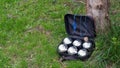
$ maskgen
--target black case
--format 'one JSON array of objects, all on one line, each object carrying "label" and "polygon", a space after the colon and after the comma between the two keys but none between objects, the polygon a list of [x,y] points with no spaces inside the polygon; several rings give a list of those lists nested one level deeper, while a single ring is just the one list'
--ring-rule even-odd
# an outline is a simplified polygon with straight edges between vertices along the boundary
[{"label": "black case", "polygon": [[[78,39],[82,40],[85,38],[83,37],[88,37],[89,38],[89,42],[90,40],[93,44],[94,45],[92,50],[90,51],[88,56],[87,57],[83,57],[81,58],[77,56],[79,55],[68,55],[67,52],[63,53],[58,52],[60,56],[63,60],[76,60],[74,59],[87,60],[89,58],[94,50],[95,46],[94,39],[96,36],[95,28],[94,23],[94,22],[93,18],[92,18],[88,16],[75,15],[71,14],[66,14],[64,17],[65,24],[65,28],[68,35],[68,37],[72,38],[72,40]],[[63,43],[62,41],[60,44]]]}]

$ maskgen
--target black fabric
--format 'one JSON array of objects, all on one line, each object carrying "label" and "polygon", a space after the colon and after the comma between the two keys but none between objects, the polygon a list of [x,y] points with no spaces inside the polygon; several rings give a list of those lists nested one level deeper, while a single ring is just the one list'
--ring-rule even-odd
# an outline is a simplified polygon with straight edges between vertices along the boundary
[{"label": "black fabric", "polygon": [[[86,36],[90,38],[95,38],[96,36],[95,28],[93,19],[87,16],[74,15],[70,14],[66,14],[64,18],[66,31],[70,37],[77,38],[82,38]],[[75,30],[74,28],[75,25]]]}]

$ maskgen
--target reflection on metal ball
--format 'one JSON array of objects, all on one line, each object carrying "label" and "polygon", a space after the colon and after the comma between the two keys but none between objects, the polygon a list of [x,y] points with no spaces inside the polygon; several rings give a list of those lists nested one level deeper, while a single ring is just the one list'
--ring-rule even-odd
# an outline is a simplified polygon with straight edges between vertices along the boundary
[{"label": "reflection on metal ball", "polygon": [[78,55],[81,57],[85,57],[87,54],[87,50],[85,49],[81,49],[78,51]]},{"label": "reflection on metal ball", "polygon": [[73,46],[71,47],[69,47],[68,50],[68,54],[71,55],[77,54],[77,48]]},{"label": "reflection on metal ball", "polygon": [[73,41],[69,38],[65,38],[63,41],[64,44],[71,44],[72,42]]},{"label": "reflection on metal ball", "polygon": [[67,51],[67,47],[68,49],[67,45],[61,44],[60,44],[58,48],[59,52],[63,52]]},{"label": "reflection on metal ball", "polygon": [[79,40],[75,40],[73,43],[73,45],[77,47],[81,45],[83,43]]},{"label": "reflection on metal ball", "polygon": [[83,48],[84,48],[88,49],[92,47],[92,43],[88,42],[84,42],[83,44]]}]

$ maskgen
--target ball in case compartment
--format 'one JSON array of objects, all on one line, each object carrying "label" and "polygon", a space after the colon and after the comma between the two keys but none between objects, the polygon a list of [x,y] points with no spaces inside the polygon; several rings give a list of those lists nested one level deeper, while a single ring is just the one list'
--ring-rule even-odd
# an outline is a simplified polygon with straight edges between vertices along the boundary
[{"label": "ball in case compartment", "polygon": [[77,48],[73,46],[72,46],[68,48],[68,54],[71,55],[77,54]]},{"label": "ball in case compartment", "polygon": [[80,57],[84,57],[87,56],[87,50],[85,49],[80,49],[78,52],[78,56]]},{"label": "ball in case compartment", "polygon": [[84,42],[83,44],[83,48],[84,48],[88,49],[92,47],[92,43],[90,42]]},{"label": "ball in case compartment", "polygon": [[71,44],[72,43],[72,39],[68,37],[66,37],[65,39],[64,37],[63,43],[66,44]]},{"label": "ball in case compartment", "polygon": [[82,43],[82,41],[80,40],[75,40],[73,43],[73,45],[77,47],[81,45]]},{"label": "ball in case compartment", "polygon": [[68,47],[66,46],[68,45],[60,44],[58,48],[59,52],[66,52]]}]

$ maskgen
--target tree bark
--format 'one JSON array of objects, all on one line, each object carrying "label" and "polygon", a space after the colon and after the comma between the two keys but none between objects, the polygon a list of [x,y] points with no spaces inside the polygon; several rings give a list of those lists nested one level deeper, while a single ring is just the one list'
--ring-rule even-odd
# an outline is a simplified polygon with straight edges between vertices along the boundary
[{"label": "tree bark", "polygon": [[94,17],[93,18],[95,22],[96,32],[99,33],[107,33],[109,31],[110,27],[110,22],[108,14],[109,14],[109,7],[110,1],[108,0],[86,0],[86,8],[87,12],[86,10],[88,16]]}]

